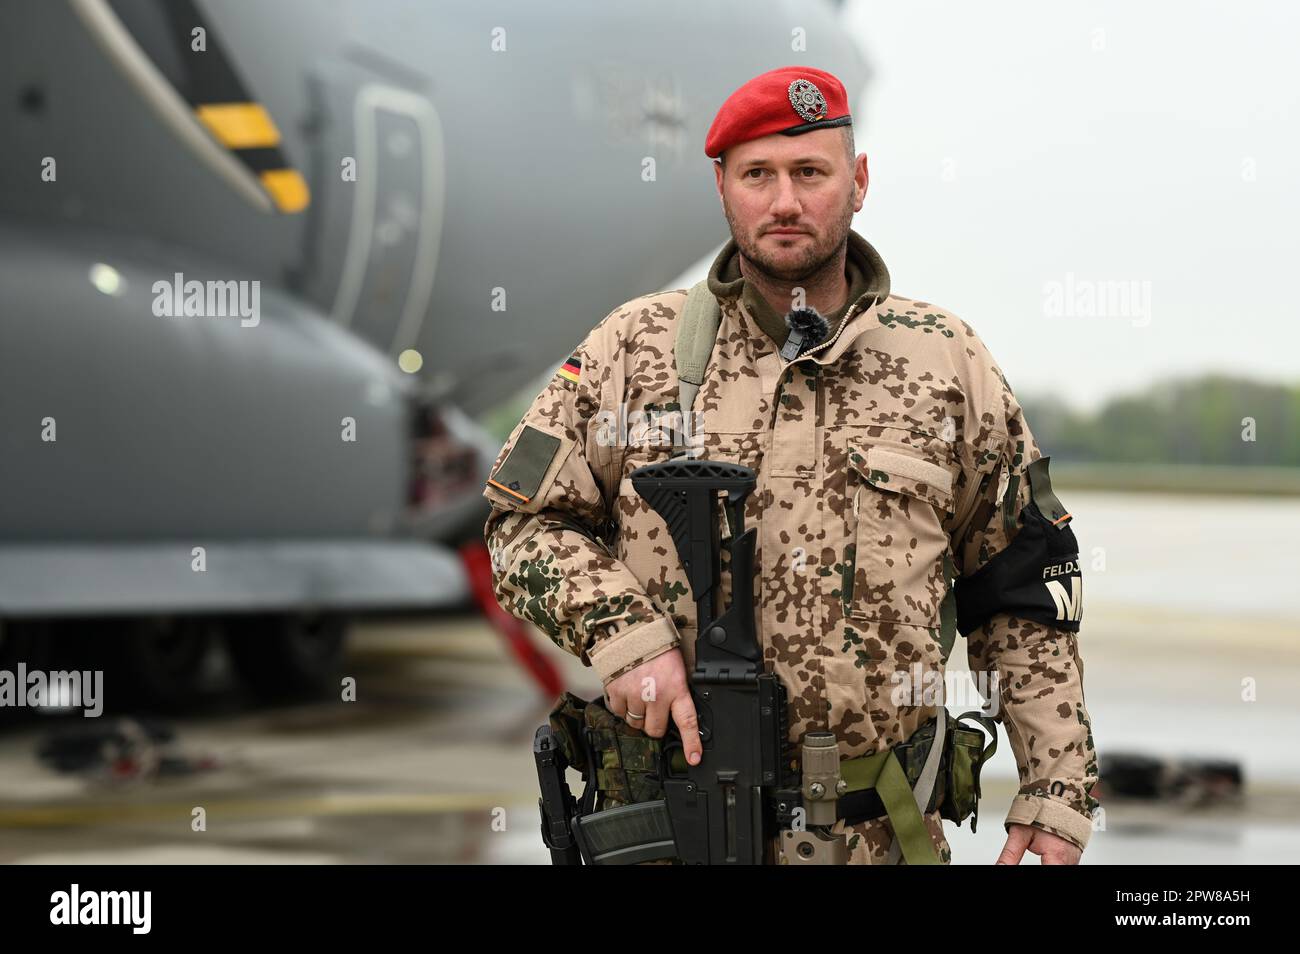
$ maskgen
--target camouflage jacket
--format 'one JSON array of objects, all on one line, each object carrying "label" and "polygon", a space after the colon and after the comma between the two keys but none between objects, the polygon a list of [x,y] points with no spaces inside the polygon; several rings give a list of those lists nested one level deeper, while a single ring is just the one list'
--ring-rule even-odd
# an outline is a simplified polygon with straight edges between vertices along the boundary
[{"label": "camouflage jacket", "polygon": [[[855,300],[832,337],[791,363],[784,360],[737,295],[721,298],[722,322],[694,409],[700,423],[698,454],[752,466],[760,477],[746,504],[746,527],[759,527],[756,619],[768,669],[777,673],[789,691],[792,742],[815,728],[836,733],[843,759],[866,755],[902,741],[935,713],[934,705],[896,705],[897,673],[942,671],[956,636],[949,598],[953,578],[969,576],[1009,545],[1030,492],[1023,470],[1041,455],[1010,387],[974,329],[946,310],[896,295]],[[596,669],[605,682],[676,646],[692,666],[696,609],[666,526],[632,488],[628,473],[672,454],[665,423],[678,409],[673,339],[686,292],[681,289],[634,298],[602,319],[534,401],[501,450],[484,493],[493,506],[485,528],[499,603]],[[1039,826],[1084,847],[1089,840],[1097,770],[1075,633],[1001,613],[966,637],[971,673],[997,672],[1001,720],[1018,764],[1020,787],[1005,821]]]}]

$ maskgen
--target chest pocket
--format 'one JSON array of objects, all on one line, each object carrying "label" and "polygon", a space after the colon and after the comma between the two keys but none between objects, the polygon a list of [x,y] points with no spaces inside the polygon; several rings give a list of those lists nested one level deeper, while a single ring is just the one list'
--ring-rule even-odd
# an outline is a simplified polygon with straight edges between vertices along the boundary
[{"label": "chest pocket", "polygon": [[943,558],[950,545],[943,523],[954,507],[954,467],[944,453],[923,442],[938,440],[902,432],[884,438],[850,437],[847,444],[846,523],[843,599],[845,616],[926,627],[939,626],[940,608],[947,589]]}]

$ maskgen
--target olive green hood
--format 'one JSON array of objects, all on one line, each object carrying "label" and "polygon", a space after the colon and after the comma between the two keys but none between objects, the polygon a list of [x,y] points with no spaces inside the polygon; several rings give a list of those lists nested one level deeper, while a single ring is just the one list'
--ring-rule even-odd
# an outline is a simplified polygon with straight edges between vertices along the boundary
[{"label": "olive green hood", "polygon": [[[788,331],[785,321],[741,274],[738,246],[733,238],[722,249],[711,266],[708,276],[708,287],[718,299],[740,295],[747,311],[779,347],[784,344]],[[886,266],[874,247],[851,229],[848,235],[846,259],[846,274],[849,284],[849,294],[843,307],[825,316],[833,334],[850,308],[866,296],[881,301],[889,295],[890,281]]]}]

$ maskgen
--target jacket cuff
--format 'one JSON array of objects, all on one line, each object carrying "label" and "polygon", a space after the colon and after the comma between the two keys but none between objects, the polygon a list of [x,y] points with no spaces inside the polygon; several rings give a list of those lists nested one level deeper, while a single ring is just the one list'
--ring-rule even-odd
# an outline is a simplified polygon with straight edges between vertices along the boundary
[{"label": "jacket cuff", "polygon": [[1014,799],[1003,827],[1009,832],[1011,824],[1015,823],[1035,826],[1066,839],[1082,850],[1086,848],[1092,832],[1092,823],[1090,819],[1062,801],[1046,796],[1019,794]]},{"label": "jacket cuff", "polygon": [[611,635],[600,641],[587,653],[591,664],[606,685],[626,672],[678,646],[680,641],[677,631],[670,617],[661,617],[638,623]]}]

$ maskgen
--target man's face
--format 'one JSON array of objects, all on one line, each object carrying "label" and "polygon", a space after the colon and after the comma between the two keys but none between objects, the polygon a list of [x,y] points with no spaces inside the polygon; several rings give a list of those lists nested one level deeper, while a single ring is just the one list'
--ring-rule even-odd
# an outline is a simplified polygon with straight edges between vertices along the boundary
[{"label": "man's face", "polygon": [[840,127],[832,127],[793,136],[775,134],[736,145],[726,151],[726,166],[716,161],[714,166],[720,198],[733,238],[748,261],[771,278],[787,282],[799,282],[814,274],[836,256],[846,241],[853,214],[861,208],[867,185],[866,154],[859,154],[850,162]]}]

